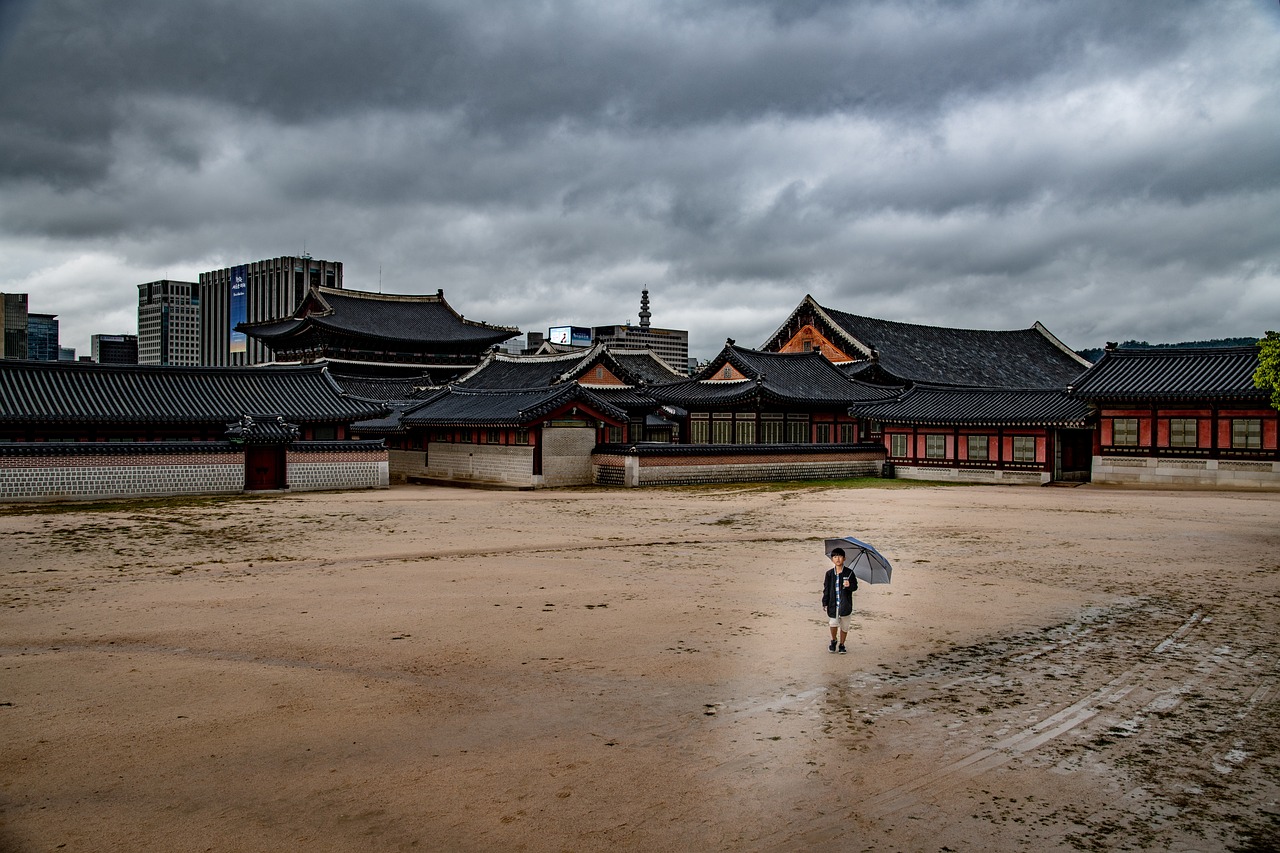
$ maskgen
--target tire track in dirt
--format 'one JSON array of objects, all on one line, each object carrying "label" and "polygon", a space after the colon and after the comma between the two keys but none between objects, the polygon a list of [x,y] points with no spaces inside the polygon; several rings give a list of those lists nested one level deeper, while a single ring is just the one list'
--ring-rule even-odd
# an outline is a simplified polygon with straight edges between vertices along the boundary
[{"label": "tire track in dirt", "polygon": [[1054,714],[988,747],[982,748],[929,773],[888,789],[863,801],[859,812],[868,819],[878,819],[919,803],[921,795],[953,787],[953,779],[974,777],[1004,764],[1018,756],[1036,749],[1093,718],[1106,706],[1117,704],[1164,663],[1157,657],[1194,630],[1206,617],[1198,610],[1150,651],[1150,659],[1141,661],[1107,683]]}]

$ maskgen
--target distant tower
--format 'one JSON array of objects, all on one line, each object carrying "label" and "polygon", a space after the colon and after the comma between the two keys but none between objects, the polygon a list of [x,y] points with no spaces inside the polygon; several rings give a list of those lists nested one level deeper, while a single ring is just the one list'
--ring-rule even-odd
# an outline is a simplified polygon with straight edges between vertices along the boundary
[{"label": "distant tower", "polygon": [[642,290],[641,307],[639,314],[640,324],[640,328],[644,330],[649,329],[650,325],[651,312],[649,310],[649,300],[648,289]]}]

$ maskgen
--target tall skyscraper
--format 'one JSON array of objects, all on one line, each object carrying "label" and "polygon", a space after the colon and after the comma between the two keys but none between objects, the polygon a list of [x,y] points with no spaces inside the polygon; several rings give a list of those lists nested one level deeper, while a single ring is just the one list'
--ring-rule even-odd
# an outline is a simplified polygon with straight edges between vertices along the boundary
[{"label": "tall skyscraper", "polygon": [[59,323],[56,315],[48,314],[28,313],[28,337],[27,341],[28,359],[44,361],[59,361]]},{"label": "tall skyscraper", "polygon": [[3,338],[0,338],[0,358],[27,359],[28,318],[28,294],[23,293],[13,294],[0,293],[0,325],[3,329]]},{"label": "tall skyscraper", "polygon": [[304,255],[299,257],[282,257],[234,266],[200,274],[197,298],[200,305],[200,364],[217,366],[262,364],[271,360],[272,354],[262,343],[234,330],[238,324],[286,318],[293,314],[310,287],[342,288],[342,263],[319,260]]},{"label": "tall skyscraper", "polygon": [[138,360],[139,364],[190,366],[200,364],[200,306],[197,283],[166,280],[161,280],[138,285],[139,296],[138,313]]}]

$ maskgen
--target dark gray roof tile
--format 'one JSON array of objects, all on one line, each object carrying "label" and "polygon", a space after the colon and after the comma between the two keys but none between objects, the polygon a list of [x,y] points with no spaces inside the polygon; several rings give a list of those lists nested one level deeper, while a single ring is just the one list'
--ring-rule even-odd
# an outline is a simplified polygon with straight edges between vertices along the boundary
[{"label": "dark gray roof tile", "polygon": [[1254,347],[1118,349],[1107,350],[1099,361],[1079,378],[1073,386],[1073,395],[1087,401],[1180,399],[1255,400],[1266,401],[1268,394],[1253,385],[1253,375],[1259,363],[1259,349]]}]

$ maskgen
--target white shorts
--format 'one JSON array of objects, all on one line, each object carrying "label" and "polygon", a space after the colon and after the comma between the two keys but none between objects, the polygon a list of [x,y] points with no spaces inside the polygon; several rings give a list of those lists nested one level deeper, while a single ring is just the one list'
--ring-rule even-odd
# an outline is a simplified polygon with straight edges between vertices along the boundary
[{"label": "white shorts", "polygon": [[850,629],[852,618],[852,614],[844,616],[829,617],[829,627],[837,628],[847,633]]}]

